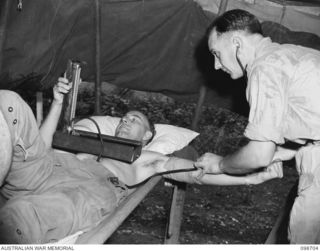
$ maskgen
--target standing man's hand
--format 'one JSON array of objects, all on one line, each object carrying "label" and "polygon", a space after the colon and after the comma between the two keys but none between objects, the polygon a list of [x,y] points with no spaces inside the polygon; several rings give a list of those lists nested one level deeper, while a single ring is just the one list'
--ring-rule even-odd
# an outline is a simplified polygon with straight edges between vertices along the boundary
[{"label": "standing man's hand", "polygon": [[56,104],[61,104],[63,103],[64,95],[68,93],[70,90],[72,86],[71,83],[69,83],[68,79],[63,77],[59,77],[61,78],[58,78],[58,82],[56,84],[53,88],[53,96],[54,98],[53,102]]},{"label": "standing man's hand", "polygon": [[194,164],[194,166],[200,169],[203,169],[203,172],[206,173],[215,174],[219,174],[224,173],[220,170],[219,166],[219,162],[223,159],[223,157],[212,153],[204,153]]}]

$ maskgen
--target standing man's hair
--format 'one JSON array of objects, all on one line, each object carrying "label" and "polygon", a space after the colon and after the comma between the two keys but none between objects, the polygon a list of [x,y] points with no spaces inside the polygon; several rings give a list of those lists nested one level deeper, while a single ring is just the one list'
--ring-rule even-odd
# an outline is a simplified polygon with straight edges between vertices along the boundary
[{"label": "standing man's hair", "polygon": [[210,26],[208,30],[208,34],[210,37],[211,32],[215,29],[216,33],[217,31],[218,36],[224,33],[231,31],[247,31],[247,32],[252,34],[257,33],[262,34],[262,30],[261,25],[258,19],[252,14],[244,10],[239,9],[235,9],[226,12],[216,18]]}]

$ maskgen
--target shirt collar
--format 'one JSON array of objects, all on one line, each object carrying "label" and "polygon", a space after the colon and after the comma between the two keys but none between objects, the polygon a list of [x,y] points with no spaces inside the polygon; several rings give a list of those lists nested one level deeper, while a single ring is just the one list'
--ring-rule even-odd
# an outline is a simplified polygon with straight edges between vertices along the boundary
[{"label": "shirt collar", "polygon": [[250,72],[254,63],[256,60],[256,59],[260,57],[264,54],[265,50],[264,49],[269,46],[272,42],[271,38],[269,37],[263,37],[265,38],[261,39],[256,48],[254,58],[247,66],[247,72]]}]

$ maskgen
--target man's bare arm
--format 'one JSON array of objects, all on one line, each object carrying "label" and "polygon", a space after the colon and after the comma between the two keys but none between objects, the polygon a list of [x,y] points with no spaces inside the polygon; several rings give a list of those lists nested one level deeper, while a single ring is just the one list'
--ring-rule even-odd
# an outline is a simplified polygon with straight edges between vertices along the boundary
[{"label": "man's bare arm", "polygon": [[210,174],[203,174],[203,170],[195,168],[193,162],[189,160],[175,157],[169,157],[156,152],[143,151],[140,157],[136,161],[131,164],[125,163],[119,161],[107,159],[102,159],[100,163],[104,165],[108,169],[123,182],[129,186],[133,186],[142,182],[154,175],[162,175],[167,178],[192,184],[196,183],[206,185],[235,185],[258,184],[271,179],[279,177],[282,177],[282,169],[281,162],[261,172],[250,175],[238,177],[225,174],[220,174],[216,175]]},{"label": "man's bare arm", "polygon": [[41,126],[40,129],[40,133],[48,149],[52,146],[53,135],[56,130],[59,119],[62,109],[62,105],[64,97],[65,94],[69,92],[71,86],[68,85],[68,80],[65,78],[59,78],[58,83],[54,86],[53,90],[54,98],[50,108],[50,110],[45,120]]},{"label": "man's bare arm", "polygon": [[[251,174],[244,176],[233,176],[225,174],[208,174],[200,175],[202,170],[198,170],[187,172],[175,173],[167,174],[163,175],[164,177],[179,181],[193,184],[194,183],[205,185],[240,185],[259,184],[271,179],[278,178],[282,178],[283,175],[281,162],[270,165],[262,171],[257,173]],[[193,162],[189,160],[172,157],[166,162],[165,169],[169,171],[185,169],[193,169]]]},{"label": "man's bare arm", "polygon": [[274,162],[276,160],[280,161],[278,160],[284,161],[289,160],[295,157],[295,155],[297,152],[297,150],[286,148],[279,146],[277,146],[277,148],[273,158]]},{"label": "man's bare arm", "polygon": [[2,186],[6,176],[10,168],[12,160],[12,153],[13,149],[11,139],[10,131],[6,121],[1,111],[0,112],[0,186]]}]

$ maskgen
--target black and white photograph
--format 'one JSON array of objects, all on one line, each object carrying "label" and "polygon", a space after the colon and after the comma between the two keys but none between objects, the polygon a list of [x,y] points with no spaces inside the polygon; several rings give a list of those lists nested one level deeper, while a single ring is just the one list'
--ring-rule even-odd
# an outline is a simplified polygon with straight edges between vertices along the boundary
[{"label": "black and white photograph", "polygon": [[320,0],[14,0],[0,0],[0,249],[9,251],[28,250],[98,250],[106,248],[176,249],[195,248],[226,250],[252,249],[318,251],[320,242]]}]

